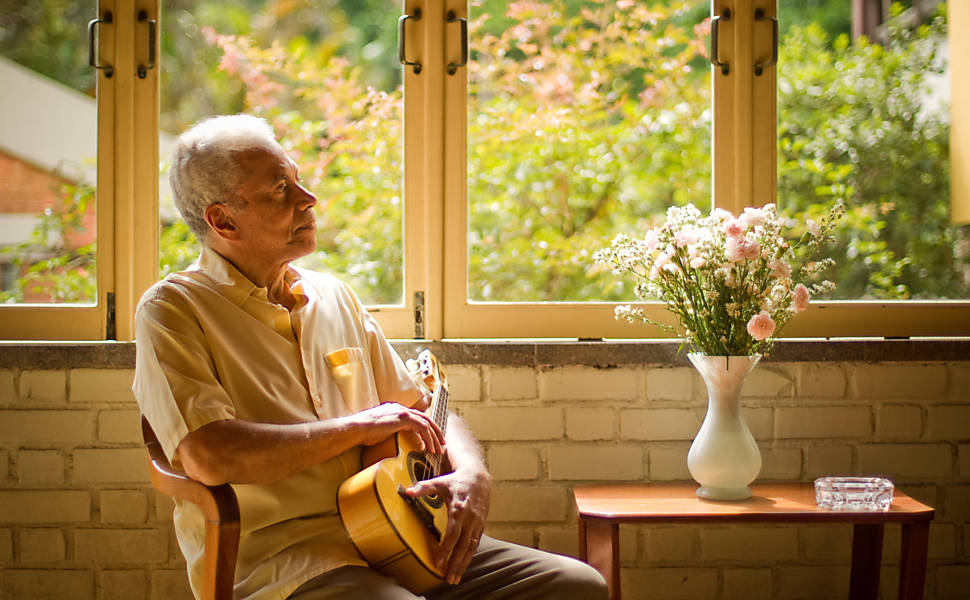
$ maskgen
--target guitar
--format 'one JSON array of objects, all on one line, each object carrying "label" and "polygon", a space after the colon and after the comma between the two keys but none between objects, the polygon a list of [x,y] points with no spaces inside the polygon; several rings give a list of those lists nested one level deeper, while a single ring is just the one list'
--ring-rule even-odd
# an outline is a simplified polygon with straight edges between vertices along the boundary
[{"label": "guitar", "polygon": [[[414,498],[407,496],[403,491],[418,481],[436,477],[440,474],[444,457],[425,452],[419,439],[413,432],[405,431],[396,434],[378,445],[365,447],[362,453],[362,464],[368,466],[345,480],[338,489],[337,504],[343,525],[357,550],[368,563],[383,574],[396,578],[400,584],[418,595],[444,582],[444,573],[434,566],[434,551],[444,534],[447,523],[447,507],[442,499],[436,495]],[[443,432],[446,428],[448,393],[445,375],[433,354],[428,350],[423,350],[416,361],[407,361],[412,377],[424,391],[432,393],[432,402],[427,412]]]}]

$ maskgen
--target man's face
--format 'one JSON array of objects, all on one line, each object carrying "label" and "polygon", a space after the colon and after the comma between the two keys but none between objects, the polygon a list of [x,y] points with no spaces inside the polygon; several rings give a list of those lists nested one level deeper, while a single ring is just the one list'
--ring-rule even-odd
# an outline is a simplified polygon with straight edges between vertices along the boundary
[{"label": "man's face", "polygon": [[314,207],[316,203],[316,197],[300,185],[297,166],[277,143],[270,146],[252,148],[241,153],[239,161],[245,175],[242,183],[236,192],[237,200],[230,210],[237,230],[239,247],[247,254],[261,261],[270,262],[287,262],[308,254],[316,248]]}]

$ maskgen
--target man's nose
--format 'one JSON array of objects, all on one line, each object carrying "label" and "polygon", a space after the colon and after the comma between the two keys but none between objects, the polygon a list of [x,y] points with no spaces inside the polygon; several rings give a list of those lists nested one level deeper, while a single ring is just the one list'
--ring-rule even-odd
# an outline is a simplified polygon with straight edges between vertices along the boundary
[{"label": "man's nose", "polygon": [[317,199],[315,195],[303,186],[298,184],[297,187],[298,188],[297,192],[299,196],[297,200],[297,207],[301,210],[306,210],[313,207],[317,204]]}]

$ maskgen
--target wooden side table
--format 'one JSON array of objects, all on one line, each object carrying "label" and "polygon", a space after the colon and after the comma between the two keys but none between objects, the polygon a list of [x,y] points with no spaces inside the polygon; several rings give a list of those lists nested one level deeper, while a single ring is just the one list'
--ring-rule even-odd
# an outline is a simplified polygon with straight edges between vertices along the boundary
[{"label": "wooden side table", "polygon": [[852,563],[849,596],[851,600],[876,600],[878,596],[884,525],[899,522],[902,526],[902,548],[898,599],[903,600],[919,600],[923,598],[928,543],[929,523],[934,516],[934,510],[896,490],[890,510],[886,512],[840,512],[819,510],[816,506],[813,483],[752,484],[753,498],[732,502],[717,502],[702,500],[695,495],[696,483],[677,484],[605,485],[578,486],[573,490],[579,516],[579,545],[581,558],[600,572],[607,580],[611,599],[620,600],[619,523],[853,523]]}]

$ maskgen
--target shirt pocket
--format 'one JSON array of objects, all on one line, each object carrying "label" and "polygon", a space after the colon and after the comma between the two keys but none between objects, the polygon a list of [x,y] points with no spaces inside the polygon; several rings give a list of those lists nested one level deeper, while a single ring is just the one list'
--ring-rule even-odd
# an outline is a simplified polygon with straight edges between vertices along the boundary
[{"label": "shirt pocket", "polygon": [[332,377],[340,391],[344,404],[351,413],[356,413],[371,406],[368,382],[369,379],[362,349],[358,347],[348,347],[326,354],[326,361]]}]

